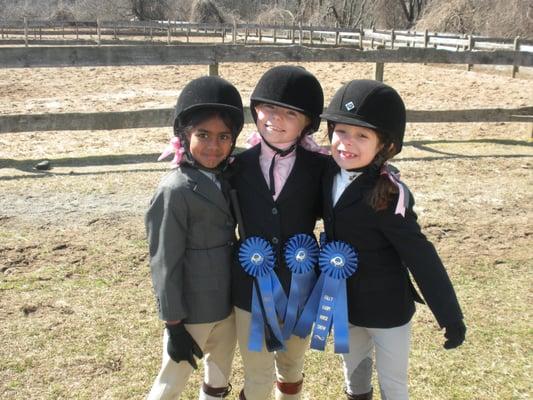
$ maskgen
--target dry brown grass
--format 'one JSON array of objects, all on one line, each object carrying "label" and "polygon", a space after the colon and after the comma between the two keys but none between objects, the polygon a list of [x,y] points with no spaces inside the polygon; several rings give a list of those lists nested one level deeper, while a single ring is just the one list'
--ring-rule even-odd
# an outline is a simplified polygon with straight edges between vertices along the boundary
[{"label": "dry brown grass", "polygon": [[[143,399],[159,369],[162,331],[156,315],[148,269],[142,217],[150,197],[167,165],[154,162],[171,129],[143,129],[107,132],[41,132],[0,135],[0,310],[0,398],[5,399]],[[531,124],[478,124],[410,124],[405,147],[396,163],[417,198],[417,209],[423,229],[436,246],[448,268],[464,310],[469,330],[466,345],[455,351],[442,350],[443,336],[426,307],[419,307],[414,324],[410,374],[412,399],[528,399],[532,390],[530,373],[532,352],[531,309],[532,262],[531,253],[532,214]],[[41,112],[60,106],[63,111],[113,110],[171,106],[185,81],[204,72],[204,67],[184,67],[161,67],[0,70],[0,113]],[[437,109],[528,106],[533,98],[531,78],[525,74],[514,80],[505,74],[419,66],[386,66],[385,77],[406,99],[409,108]],[[341,363],[329,346],[326,353],[310,351],[306,363],[305,399],[342,399]],[[306,64],[323,82],[327,99],[346,79],[371,76],[373,66],[365,64]],[[222,64],[220,74],[236,83],[246,101],[257,77],[273,64]],[[194,400],[201,375],[194,374],[182,398]],[[55,166],[50,172],[35,172],[31,166],[45,157]],[[237,355],[232,382],[237,392],[242,383],[242,368]]]}]

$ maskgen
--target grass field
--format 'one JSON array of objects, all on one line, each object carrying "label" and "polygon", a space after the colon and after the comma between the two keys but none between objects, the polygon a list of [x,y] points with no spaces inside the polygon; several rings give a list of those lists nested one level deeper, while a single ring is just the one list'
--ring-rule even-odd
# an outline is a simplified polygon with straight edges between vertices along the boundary
[{"label": "grass field", "polygon": [[[169,136],[168,128],[104,132],[39,132],[0,135],[0,399],[143,399],[160,366],[162,329],[156,314],[147,261],[147,251],[142,217],[151,195],[168,166],[154,161]],[[471,124],[409,124],[405,148],[394,163],[415,195],[421,225],[441,255],[456,288],[468,328],[467,341],[458,350],[446,351],[442,348],[444,337],[426,306],[420,306],[414,319],[410,371],[410,391],[412,400],[529,399],[532,393],[531,369],[533,352],[532,311],[532,161],[531,125],[515,123]],[[501,106],[514,107],[530,105],[533,99],[532,79],[526,75],[514,80],[501,74],[419,66],[415,71],[397,65],[386,70],[392,85],[403,87],[410,108],[438,108],[438,100],[459,96],[456,105],[472,108]],[[42,112],[47,103],[57,98],[64,83],[63,111],[78,111],[98,100],[93,93],[74,92],[75,81],[83,75],[78,69],[32,70],[35,79],[24,78],[20,70],[0,70],[1,88],[10,88],[3,99],[2,114],[11,112],[6,103],[11,100],[14,112]],[[309,351],[305,369],[304,399],[342,399],[343,391],[341,362],[329,346],[326,352]],[[97,71],[102,82],[107,78],[111,85],[127,78],[133,95],[119,107],[135,109],[140,96],[143,105],[151,101],[140,87],[153,85],[155,90],[164,90],[141,69],[130,78],[103,68]],[[369,66],[314,65],[307,66],[324,82],[327,94],[345,78],[368,74]],[[232,380],[235,389],[228,399],[235,399],[242,384],[242,367],[237,353]],[[202,374],[194,373],[183,399],[195,399]],[[33,171],[32,165],[45,158],[50,159],[54,168],[46,172]],[[242,76],[238,88],[249,95],[253,79]],[[189,67],[173,84],[178,87],[197,71]],[[424,91],[408,90],[403,79],[419,82]],[[118,107],[105,96],[97,108]],[[227,66],[220,74],[234,76],[233,66]],[[87,88],[89,83],[80,80],[79,88]],[[330,81],[329,74],[343,74]],[[121,90],[113,86],[107,94]],[[421,93],[431,93],[426,101]]]}]

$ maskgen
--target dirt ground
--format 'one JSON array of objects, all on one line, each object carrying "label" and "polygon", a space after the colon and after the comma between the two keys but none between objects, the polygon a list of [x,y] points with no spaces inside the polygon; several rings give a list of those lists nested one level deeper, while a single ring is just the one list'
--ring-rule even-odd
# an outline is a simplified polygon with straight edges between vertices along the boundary
[{"label": "dirt ground", "polygon": [[[160,329],[151,292],[142,218],[154,189],[169,165],[155,160],[170,136],[170,128],[104,131],[32,132],[0,135],[0,343],[0,397],[9,399],[36,398],[143,398],[157,372],[160,360]],[[442,335],[427,308],[421,307],[415,319],[411,365],[411,391],[413,399],[528,399],[531,392],[532,221],[532,123],[485,123],[453,124],[408,124],[405,147],[394,163],[415,195],[421,226],[437,248],[447,266],[464,309],[469,332],[467,343],[454,353],[441,350]],[[181,88],[188,81],[207,72],[207,66],[0,69],[0,114],[117,111],[172,107]],[[533,106],[533,74],[526,68],[513,80],[509,68],[466,70],[466,66],[385,65],[385,81],[398,89],[411,110],[443,110]],[[340,399],[343,385],[337,358],[330,353],[312,353],[306,365],[308,385],[304,392],[306,399]],[[373,78],[373,65],[348,63],[307,63],[303,65],[320,79],[327,102],[341,84],[355,78]],[[258,77],[274,63],[250,64],[220,64],[220,75],[236,84],[246,103]],[[242,369],[236,358],[233,383],[237,389],[242,381]],[[32,166],[45,159],[51,160],[51,171],[35,171]],[[194,398],[198,376],[192,380],[183,398]],[[325,363],[327,370],[314,373],[317,363]],[[324,142],[324,127],[316,139]],[[242,137],[253,128],[246,125]]]}]

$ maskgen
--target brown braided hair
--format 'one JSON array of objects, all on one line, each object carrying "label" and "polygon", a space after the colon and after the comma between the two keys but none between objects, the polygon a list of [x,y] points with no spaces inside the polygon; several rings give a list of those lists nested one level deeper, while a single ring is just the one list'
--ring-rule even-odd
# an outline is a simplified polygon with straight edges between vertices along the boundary
[{"label": "brown braided hair", "polygon": [[399,191],[396,185],[393,184],[386,175],[381,173],[381,171],[385,162],[393,157],[397,152],[396,148],[393,142],[387,139],[387,136],[380,131],[374,130],[378,137],[379,142],[382,147],[380,151],[376,155],[372,163],[373,167],[378,170],[379,176],[376,183],[368,197],[368,201],[370,205],[374,210],[378,211],[386,209],[395,198]]}]

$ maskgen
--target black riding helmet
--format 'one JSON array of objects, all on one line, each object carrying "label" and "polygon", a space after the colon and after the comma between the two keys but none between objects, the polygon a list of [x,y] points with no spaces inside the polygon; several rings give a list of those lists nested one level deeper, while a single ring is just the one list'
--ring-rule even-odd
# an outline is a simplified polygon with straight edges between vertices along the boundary
[{"label": "black riding helmet", "polygon": [[[235,145],[236,140],[244,124],[244,118],[242,100],[238,90],[229,82],[219,77],[213,76],[205,76],[193,80],[186,85],[179,96],[176,104],[174,118],[174,135],[179,137],[182,142],[186,152],[186,161],[197,167],[201,167],[193,158],[190,152],[188,139],[185,134],[184,127],[189,124],[194,113],[201,111],[214,112],[220,111],[224,114],[228,115],[233,125],[231,130],[233,137],[232,151]],[[226,162],[221,167],[210,171],[217,172],[225,167]]]},{"label": "black riding helmet", "polygon": [[259,80],[250,98],[251,112],[255,123],[257,120],[257,114],[255,110],[256,105],[262,103],[268,103],[292,109],[300,112],[306,115],[311,119],[311,123],[305,134],[311,134],[318,130],[320,123],[320,114],[323,110],[324,102],[322,87],[316,77],[302,67],[287,65],[270,68]]},{"label": "black riding helmet", "polygon": [[217,76],[204,76],[193,80],[184,87],[178,98],[175,110],[174,129],[176,134],[176,128],[186,120],[190,113],[202,109],[224,110],[230,115],[235,127],[233,134],[235,134],[235,140],[242,129],[244,122],[243,107],[241,97],[237,89],[229,82]]},{"label": "black riding helmet", "polygon": [[[365,127],[373,129],[383,134],[389,142],[395,144],[396,154],[400,152],[402,147],[406,123],[406,111],[404,103],[398,93],[391,87],[383,83],[372,80],[353,80],[341,87],[334,95],[328,107],[321,117],[329,122],[340,123]],[[333,131],[328,125],[328,134],[331,141]]]}]

